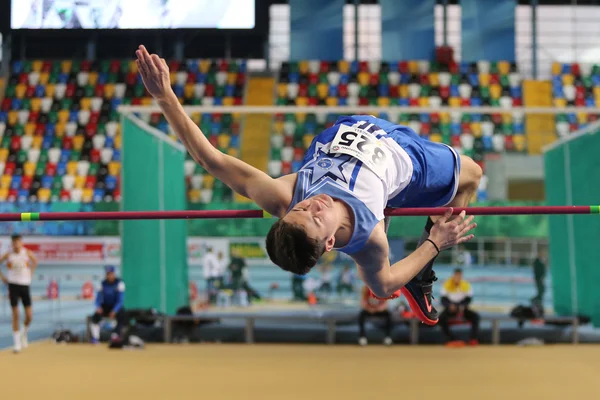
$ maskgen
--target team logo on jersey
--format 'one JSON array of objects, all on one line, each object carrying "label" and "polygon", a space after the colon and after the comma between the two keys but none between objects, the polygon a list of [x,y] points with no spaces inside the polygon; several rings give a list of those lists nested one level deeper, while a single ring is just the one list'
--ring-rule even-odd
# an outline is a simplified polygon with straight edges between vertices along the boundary
[{"label": "team logo on jersey", "polygon": [[323,158],[323,159],[317,161],[316,165],[322,169],[327,170],[331,169],[334,164],[334,163],[331,159],[327,158]]},{"label": "team logo on jersey", "polygon": [[332,147],[333,152],[334,151],[338,151],[340,148],[340,147],[336,145]]}]

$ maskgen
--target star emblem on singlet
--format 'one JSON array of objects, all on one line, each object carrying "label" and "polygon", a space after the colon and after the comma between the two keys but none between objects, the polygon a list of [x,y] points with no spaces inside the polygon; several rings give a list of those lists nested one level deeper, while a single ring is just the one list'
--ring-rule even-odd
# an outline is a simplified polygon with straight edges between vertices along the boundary
[{"label": "star emblem on singlet", "polygon": [[319,148],[317,151],[318,153],[315,160],[310,163],[306,168],[312,171],[311,178],[311,185],[326,177],[328,177],[335,181],[339,180],[347,184],[347,180],[344,174],[344,165],[349,162],[351,158],[346,156],[342,157],[327,154]]}]

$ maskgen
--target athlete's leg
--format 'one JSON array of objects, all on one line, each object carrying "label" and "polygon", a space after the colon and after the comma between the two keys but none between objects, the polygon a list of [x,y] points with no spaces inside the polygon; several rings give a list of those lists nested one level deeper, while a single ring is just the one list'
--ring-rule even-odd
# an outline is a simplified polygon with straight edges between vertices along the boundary
[{"label": "athlete's leg", "polygon": [[23,330],[22,328],[21,335],[21,344],[23,348],[27,348],[28,346],[28,329],[32,321],[32,308],[30,300],[25,306],[26,302],[24,301],[25,316]]},{"label": "athlete's leg", "polygon": [[[457,192],[453,200],[447,205],[450,207],[455,207],[460,208],[467,207],[470,201],[472,200],[476,193],[482,176],[482,169],[469,157],[461,155],[461,169],[459,177],[459,182]],[[438,216],[430,218],[435,221],[440,217]]]},{"label": "athlete's leg", "polygon": [[11,307],[12,311],[12,327],[13,335],[14,351],[18,352],[22,349],[21,343],[21,339],[19,327],[19,309],[17,305]]}]

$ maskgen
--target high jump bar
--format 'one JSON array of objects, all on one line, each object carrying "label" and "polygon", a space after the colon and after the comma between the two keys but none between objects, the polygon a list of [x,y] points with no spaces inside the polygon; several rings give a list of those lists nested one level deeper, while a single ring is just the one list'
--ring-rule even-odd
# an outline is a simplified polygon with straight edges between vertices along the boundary
[{"label": "high jump bar", "polygon": [[[185,210],[181,211],[127,211],[105,212],[52,212],[30,213],[8,213],[0,214],[0,222],[19,221],[23,222],[38,221],[72,221],[77,220],[81,221],[102,220],[147,220],[170,219],[237,219],[246,218],[250,219],[261,218],[272,218],[270,214],[262,210]],[[454,216],[464,210],[467,215],[557,215],[580,214],[600,214],[600,205],[593,206],[503,206],[481,207],[453,208]],[[433,208],[389,208],[384,210],[385,216],[421,216],[442,215],[447,211],[448,207],[437,207]]]}]

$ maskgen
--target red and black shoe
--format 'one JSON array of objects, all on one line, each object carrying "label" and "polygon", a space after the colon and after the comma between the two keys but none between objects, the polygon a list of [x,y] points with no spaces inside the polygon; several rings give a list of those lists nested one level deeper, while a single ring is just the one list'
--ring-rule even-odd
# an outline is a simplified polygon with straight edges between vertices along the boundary
[{"label": "red and black shoe", "polygon": [[433,282],[437,280],[434,271],[431,271],[428,277],[421,277],[417,276],[402,288],[401,291],[407,300],[416,317],[418,317],[425,325],[433,325],[437,324],[439,318],[438,313],[432,303],[433,297],[432,292]]}]

